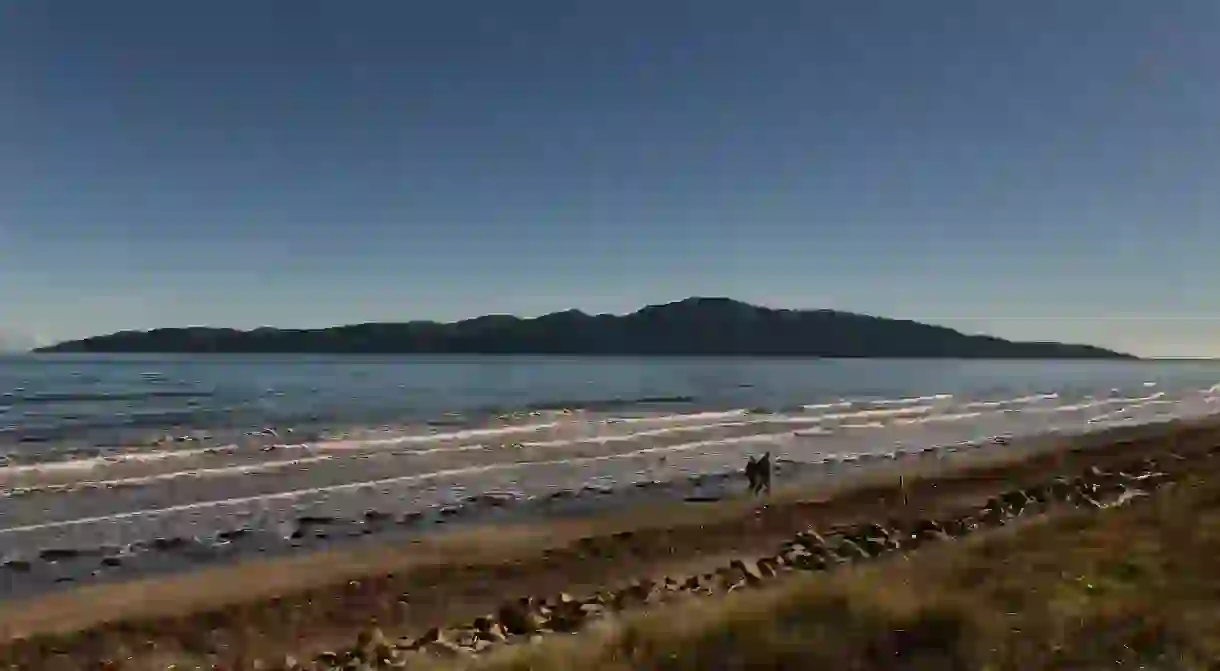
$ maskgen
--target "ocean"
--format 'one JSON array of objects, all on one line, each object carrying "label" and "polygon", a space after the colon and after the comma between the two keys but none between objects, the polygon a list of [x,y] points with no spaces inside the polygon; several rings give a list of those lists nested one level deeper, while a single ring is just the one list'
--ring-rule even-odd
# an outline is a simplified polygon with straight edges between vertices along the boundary
[{"label": "ocean", "polygon": [[773,453],[778,484],[836,482],[850,473],[899,473],[1028,448],[1040,437],[1211,415],[1220,410],[1220,364],[1207,362],[860,360],[661,358],[216,356],[106,356],[60,355],[0,358],[0,598],[87,580],[119,579],[255,554],[303,551],[357,538],[400,538],[462,523],[584,513],[646,500],[704,500],[741,495],[740,469],[748,456]]},{"label": "ocean", "polygon": [[1110,399],[1157,397],[1143,400],[1161,413],[1173,413],[1171,400],[1220,384],[1220,362],[857,360],[702,358],[484,357],[237,356],[19,355],[0,357],[0,458],[25,462],[121,451],[184,437],[207,443],[240,440],[247,432],[290,429],[309,436],[346,435],[370,428],[409,433],[446,427],[456,430],[477,428],[506,413],[570,409],[608,415],[672,415],[752,409],[778,412],[845,403],[861,407],[907,402],[934,407],[936,416],[968,414],[999,402],[1009,416],[1026,408],[1029,432],[1058,425],[1050,408],[1096,403],[1098,421],[1120,409]]}]

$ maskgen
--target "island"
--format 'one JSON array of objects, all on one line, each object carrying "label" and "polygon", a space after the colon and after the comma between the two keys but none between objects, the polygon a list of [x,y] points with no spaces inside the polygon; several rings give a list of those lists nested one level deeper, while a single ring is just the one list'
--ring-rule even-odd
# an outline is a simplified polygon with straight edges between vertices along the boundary
[{"label": "island", "polygon": [[727,298],[696,297],[670,303],[648,306],[626,315],[588,314],[575,309],[527,319],[508,315],[490,315],[449,323],[422,321],[358,324],[316,329],[285,329],[266,327],[247,330],[208,327],[162,328],[145,331],[125,331],[55,344],[34,351],[44,353],[246,353],[397,354],[515,354],[636,356],[726,356],[852,358],[1136,359],[1131,355],[1089,345],[1048,342],[1017,342],[986,335],[967,334],[942,326],[827,309],[801,310],[762,307]]}]

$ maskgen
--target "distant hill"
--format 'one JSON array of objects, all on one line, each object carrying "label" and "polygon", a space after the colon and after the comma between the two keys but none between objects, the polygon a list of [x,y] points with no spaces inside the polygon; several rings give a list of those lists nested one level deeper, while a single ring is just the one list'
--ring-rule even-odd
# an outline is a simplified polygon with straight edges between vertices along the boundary
[{"label": "distant hill", "polygon": [[726,298],[691,298],[677,302],[646,307],[626,315],[589,315],[575,309],[529,319],[498,315],[486,316],[450,323],[423,321],[360,324],[308,330],[261,328],[250,331],[199,327],[128,331],[66,342],[36,350],[43,352],[168,353],[333,353],[647,355],[784,356],[865,358],[1136,358],[1094,346],[1041,342],[1015,342],[983,335],[967,335],[946,327],[831,310],[790,310],[759,307]]}]

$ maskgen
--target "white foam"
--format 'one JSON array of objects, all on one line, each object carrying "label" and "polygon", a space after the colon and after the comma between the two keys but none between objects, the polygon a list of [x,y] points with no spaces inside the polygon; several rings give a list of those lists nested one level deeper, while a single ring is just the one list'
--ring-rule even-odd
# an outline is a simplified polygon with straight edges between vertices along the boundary
[{"label": "white foam", "polygon": [[1153,400],[1161,398],[1165,396],[1165,392],[1156,392],[1158,393],[1145,397],[1140,397],[1128,398],[1124,397],[1105,399],[1096,399],[1083,403],[1058,406],[1054,406],[1047,408],[1030,408],[1028,412],[1071,412],[1093,408],[1126,403],[1135,403]]},{"label": "white foam", "polygon": [[896,424],[922,424],[940,422],[953,422],[980,417],[984,413],[974,412],[962,413],[938,415],[918,418],[896,420]]},{"label": "white foam", "polygon": [[306,488],[252,496],[183,504],[154,509],[148,509],[98,516],[56,521],[0,529],[0,535],[77,526],[107,522],[159,516],[177,512],[201,510],[280,500],[289,500],[311,495],[349,491],[496,471],[521,470],[545,466],[582,464],[632,458],[655,453],[672,453],[702,449],[709,447],[761,442],[776,442],[793,436],[793,432],[785,432],[691,442],[669,446],[647,448],[619,454],[567,459],[474,466],[371,480],[364,480],[320,487]]},{"label": "white foam", "polygon": [[1059,393],[1048,393],[990,401],[978,401],[966,403],[961,407],[970,408],[997,408],[1012,405],[1023,405],[1045,400],[1051,400],[1059,398]]},{"label": "white foam", "polygon": [[[210,447],[175,450],[161,450],[146,452],[129,452],[71,460],[43,462],[0,467],[0,478],[27,473],[48,473],[92,470],[108,466],[130,462],[145,463],[175,459],[182,459],[207,455],[227,453],[239,450],[243,447],[235,444],[228,444]],[[303,445],[278,445],[275,447],[308,447]]]},{"label": "white foam", "polygon": [[743,416],[750,413],[749,409],[742,408],[725,411],[706,412],[655,416],[612,418],[615,423],[658,423],[688,421],[717,420]]},{"label": "white foam", "polygon": [[897,417],[915,414],[927,414],[938,410],[933,406],[912,406],[889,409],[874,409],[843,413],[833,413],[815,416],[821,420],[861,419],[879,417]]},{"label": "white foam", "polygon": [[[188,470],[174,463],[175,472],[99,481],[114,484],[143,484],[189,477],[210,478],[274,471],[292,466],[336,462],[336,467],[326,467],[326,479],[383,477],[227,499],[219,483],[210,483],[207,490],[218,500],[172,505],[173,498],[157,501],[163,507],[0,529],[0,533],[64,527],[243,505],[252,502],[291,500],[307,496],[486,473],[522,471],[542,466],[576,466],[631,459],[650,454],[686,453],[680,459],[689,471],[737,466],[736,457],[716,452],[721,447],[758,442],[774,443],[792,440],[789,458],[804,458],[825,452],[877,452],[896,443],[909,443],[911,451],[964,439],[977,440],[982,433],[1024,435],[1143,423],[1170,416],[1160,408],[1171,405],[1176,415],[1211,413],[1216,398],[1203,394],[1167,398],[1163,391],[1143,397],[1092,399],[1052,406],[1059,394],[1041,394],[1004,399],[939,404],[891,403],[889,407],[851,411],[851,402],[806,406],[792,415],[762,415],[740,410],[623,418],[569,418],[563,421],[415,436],[338,441],[341,450],[368,451],[351,456],[324,452],[333,442],[304,443],[288,447],[319,450],[317,456]],[[517,432],[540,432],[548,428],[584,432],[588,435],[528,436],[542,439],[518,443],[521,447],[554,450],[547,460],[488,463],[475,453],[512,449],[493,440],[461,444],[463,440],[503,436]],[[436,454],[471,452],[472,458],[411,465],[413,473],[394,476],[395,463],[336,471],[340,459],[406,457],[425,460]],[[562,448],[621,444],[630,451],[589,456],[587,451],[564,455]],[[216,448],[131,454],[141,460],[214,452]],[[649,445],[646,439],[688,433],[702,439],[670,445]],[[785,430],[730,437],[714,434],[754,425]],[[295,472],[284,476],[286,484],[272,478],[271,486],[286,487],[318,483]],[[37,522],[42,513],[11,517],[10,522]],[[946,395],[914,397],[923,400],[952,398]],[[55,485],[56,491],[71,491],[71,485]],[[589,469],[589,477],[604,477],[595,469]],[[75,514],[95,513],[99,510],[78,509]],[[1084,417],[1090,409],[1098,414],[1090,419]],[[796,438],[821,438],[803,443]],[[385,445],[408,449],[384,450]]]},{"label": "white foam", "polygon": [[472,438],[509,436],[521,433],[533,433],[583,423],[590,425],[605,424],[657,424],[690,422],[694,423],[727,419],[747,415],[748,408],[725,411],[634,417],[610,417],[596,422],[567,420],[513,426],[463,430],[454,432],[412,436],[400,436],[389,438],[325,441],[308,444],[310,448],[320,450],[346,450],[365,449],[382,446],[395,446],[439,442],[455,442]]},{"label": "white foam", "polygon": [[[619,442],[627,442],[639,439],[687,432],[706,431],[713,429],[733,428],[773,422],[769,419],[761,419],[753,421],[737,422],[725,422],[692,426],[682,426],[654,429],[619,435],[594,435],[571,439],[544,441],[527,441],[520,444],[523,448],[550,448],[565,447],[588,443],[597,444],[603,444]],[[805,423],[811,423],[809,419]]]},{"label": "white foam", "polygon": [[801,405],[801,409],[808,411],[830,409],[852,407],[855,403],[855,401],[849,401],[848,400],[830,403],[812,404]]},{"label": "white foam", "polygon": [[933,395],[893,399],[870,400],[866,402],[875,405],[910,405],[935,401],[947,400],[953,398],[953,394],[937,394]]},{"label": "white foam", "polygon": [[185,478],[225,477],[229,476],[269,472],[293,466],[305,465],[332,460],[333,456],[323,455],[311,457],[286,460],[270,461],[241,465],[213,468],[178,471],[136,477],[89,481],[79,481],[68,484],[46,486],[49,491],[69,491],[78,489],[132,486]]}]

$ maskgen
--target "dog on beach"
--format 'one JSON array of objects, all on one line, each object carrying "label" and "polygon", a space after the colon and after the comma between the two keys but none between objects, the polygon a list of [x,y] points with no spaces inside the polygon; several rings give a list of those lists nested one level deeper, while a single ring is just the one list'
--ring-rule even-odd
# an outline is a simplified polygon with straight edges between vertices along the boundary
[{"label": "dog on beach", "polygon": [[769,451],[761,457],[749,457],[745,469],[745,475],[749,484],[749,490],[752,495],[759,495],[765,490],[768,495],[771,491],[772,472],[771,461],[771,455]]}]

